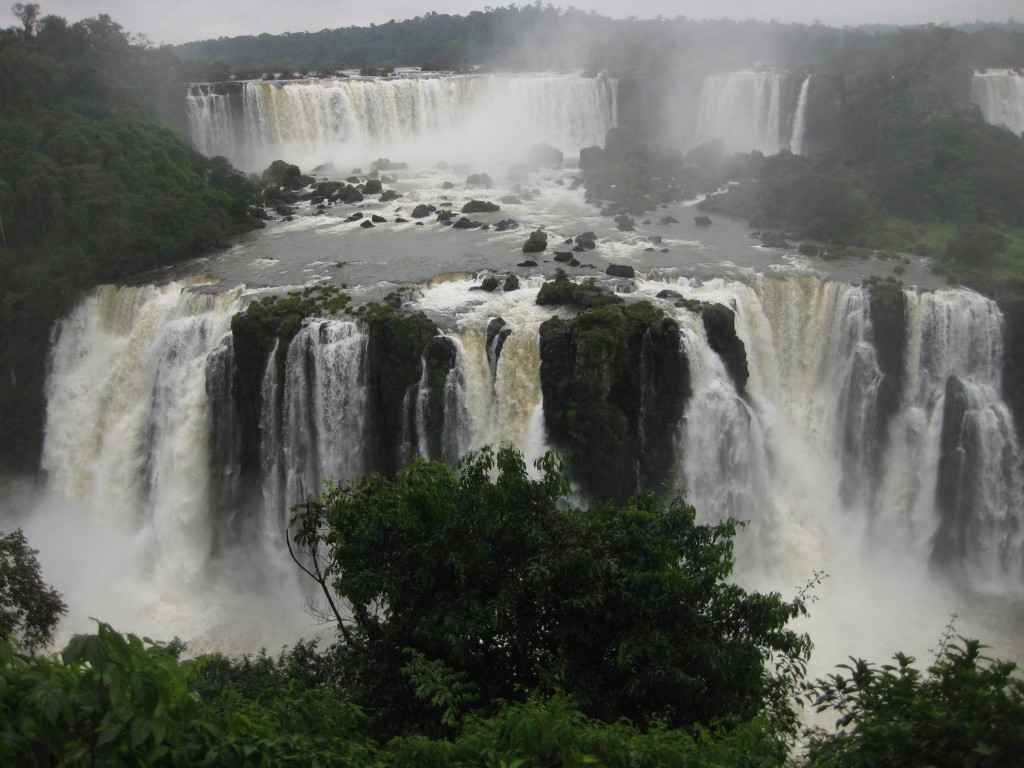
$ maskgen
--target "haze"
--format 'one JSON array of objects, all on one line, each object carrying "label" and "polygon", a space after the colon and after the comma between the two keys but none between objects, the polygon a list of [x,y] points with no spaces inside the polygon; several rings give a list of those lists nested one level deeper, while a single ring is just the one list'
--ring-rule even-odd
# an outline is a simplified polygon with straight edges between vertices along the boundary
[{"label": "haze", "polygon": [[[61,15],[72,22],[106,12],[129,32],[147,37],[153,43],[178,44],[195,40],[267,33],[297,32],[386,23],[389,19],[404,20],[432,11],[462,15],[489,7],[475,0],[438,0],[430,4],[417,0],[379,0],[371,3],[348,0],[308,0],[299,6],[279,0],[253,0],[211,3],[207,0],[76,0],[41,0],[41,13]],[[863,24],[888,24],[911,25],[987,21],[1004,22],[1020,12],[1020,0],[932,0],[898,4],[888,0],[862,0],[856,4],[845,0],[820,0],[814,4],[803,0],[637,0],[576,0],[570,6],[616,18],[635,17],[644,18],[685,16],[694,19],[717,18],[772,20],[811,24],[817,21],[832,26],[851,26]],[[552,3],[567,8],[567,3]]]}]

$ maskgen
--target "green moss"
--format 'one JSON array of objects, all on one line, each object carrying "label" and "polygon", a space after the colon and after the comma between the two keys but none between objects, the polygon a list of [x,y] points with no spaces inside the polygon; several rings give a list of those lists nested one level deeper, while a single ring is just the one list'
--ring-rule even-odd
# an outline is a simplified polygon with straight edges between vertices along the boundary
[{"label": "green moss", "polygon": [[574,306],[586,309],[623,303],[622,298],[610,292],[601,286],[592,278],[582,283],[577,283],[568,279],[564,270],[559,269],[555,280],[547,282],[541,287],[536,300],[537,305],[559,305]]}]

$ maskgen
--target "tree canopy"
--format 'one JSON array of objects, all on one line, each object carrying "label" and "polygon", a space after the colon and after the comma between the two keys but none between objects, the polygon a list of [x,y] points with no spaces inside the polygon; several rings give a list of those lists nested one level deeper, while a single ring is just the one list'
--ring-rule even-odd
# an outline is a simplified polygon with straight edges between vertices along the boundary
[{"label": "tree canopy", "polygon": [[468,454],[456,472],[439,462],[417,461],[392,479],[374,474],[357,483],[338,486],[298,509],[296,541],[306,557],[298,556],[332,601],[341,634],[338,667],[346,688],[386,734],[458,721],[469,710],[489,711],[497,701],[517,701],[561,691],[572,696],[585,714],[610,722],[625,716],[641,727],[706,723],[729,717],[748,719],[769,710],[786,710],[789,677],[776,675],[773,660],[790,672],[807,658],[809,639],[787,628],[788,621],[804,612],[803,600],[786,601],[778,594],[749,593],[729,582],[735,521],[698,525],[695,510],[678,497],[665,500],[643,493],[621,506],[601,502],[584,509],[568,505],[569,484],[555,455],[549,453],[537,462],[538,478],[532,479],[520,453],[505,447]]}]

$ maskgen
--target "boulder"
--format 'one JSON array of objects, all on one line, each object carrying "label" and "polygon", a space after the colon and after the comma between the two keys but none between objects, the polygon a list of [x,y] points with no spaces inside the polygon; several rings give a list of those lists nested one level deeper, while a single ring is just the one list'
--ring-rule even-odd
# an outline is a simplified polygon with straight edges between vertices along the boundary
[{"label": "boulder", "polygon": [[481,222],[473,221],[466,217],[460,217],[452,226],[456,229],[473,229],[481,227]]},{"label": "boulder", "polygon": [[388,189],[383,192],[378,200],[383,203],[388,202],[401,198],[402,194],[392,189]]},{"label": "boulder", "polygon": [[462,207],[461,212],[465,214],[478,213],[485,213],[494,212],[500,210],[500,206],[489,201],[472,199]]},{"label": "boulder", "polygon": [[573,257],[571,252],[555,252],[553,258],[555,262],[566,263],[570,262],[573,258]]},{"label": "boulder", "polygon": [[436,208],[434,206],[426,204],[419,204],[412,210],[411,217],[415,219],[424,218],[436,212]]},{"label": "boulder", "polygon": [[616,265],[612,264],[607,267],[605,273],[610,276],[614,277],[631,278],[635,278],[635,271],[633,267],[629,265]]},{"label": "boulder", "polygon": [[712,220],[707,216],[705,215],[695,216],[694,221],[695,225],[699,227],[708,227],[712,225]]},{"label": "boulder", "polygon": [[529,235],[527,240],[522,247],[523,253],[535,253],[544,251],[547,247],[547,235],[541,230],[536,230]]},{"label": "boulder", "polygon": [[473,186],[490,187],[494,184],[492,179],[487,173],[475,173],[477,174],[472,174],[467,177],[465,182],[467,186]]},{"label": "boulder", "polygon": [[527,159],[530,164],[535,166],[552,167],[561,167],[564,159],[564,155],[562,151],[547,144],[541,143],[531,147],[527,153]]}]

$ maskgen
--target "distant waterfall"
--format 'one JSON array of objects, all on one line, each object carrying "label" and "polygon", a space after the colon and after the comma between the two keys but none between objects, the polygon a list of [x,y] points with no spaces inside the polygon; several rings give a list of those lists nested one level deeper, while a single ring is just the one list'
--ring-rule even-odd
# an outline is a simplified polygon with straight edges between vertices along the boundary
[{"label": "distant waterfall", "polygon": [[793,154],[800,155],[805,154],[804,139],[806,128],[806,118],[808,106],[808,97],[812,75],[807,75],[801,85],[797,102],[790,144],[790,150]]},{"label": "distant waterfall", "polygon": [[733,152],[747,152],[755,150],[768,154],[774,154],[785,148],[789,148],[794,109],[792,76],[782,73],[742,71],[728,74],[711,75],[705,78],[700,97],[697,131],[697,142],[719,139]]},{"label": "distant waterfall", "polygon": [[366,164],[383,155],[397,161],[416,162],[505,160],[522,161],[527,148],[542,141],[570,153],[603,142],[607,131],[616,121],[616,82],[607,79],[556,75],[489,76],[432,76],[392,78],[349,78],[280,82],[253,81],[230,85],[232,95],[221,94],[208,85],[189,86],[187,105],[193,141],[205,155],[224,155],[241,167],[260,170],[275,158],[286,158],[307,168],[329,161],[345,168]]},{"label": "distant waterfall", "polygon": [[1024,133],[1024,74],[1013,70],[990,70],[975,73],[971,86],[970,101],[979,107],[987,122],[1005,127],[1019,135]]}]

